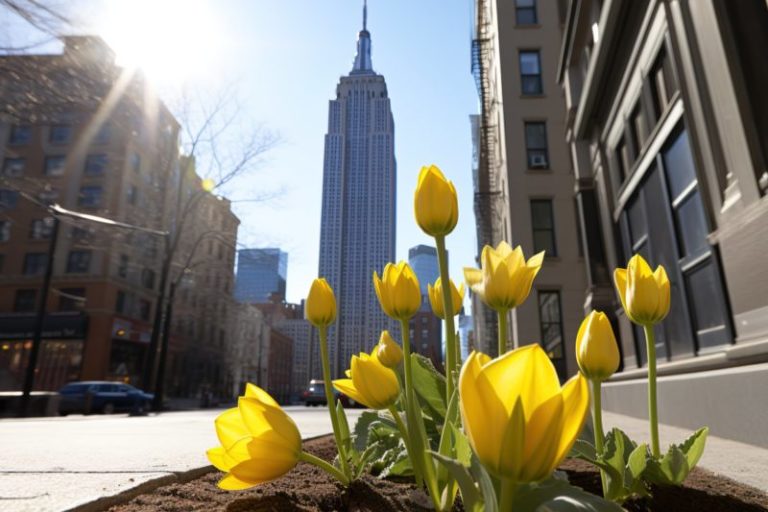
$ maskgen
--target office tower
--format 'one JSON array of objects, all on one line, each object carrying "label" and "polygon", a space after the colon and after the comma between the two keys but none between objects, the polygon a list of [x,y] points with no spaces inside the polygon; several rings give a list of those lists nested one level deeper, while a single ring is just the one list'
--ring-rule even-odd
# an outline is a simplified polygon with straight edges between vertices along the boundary
[{"label": "office tower", "polygon": [[257,248],[253,249],[238,249],[238,257],[235,290],[235,297],[238,302],[261,303],[268,302],[274,293],[284,300],[286,291],[287,264],[288,254],[277,248]]}]

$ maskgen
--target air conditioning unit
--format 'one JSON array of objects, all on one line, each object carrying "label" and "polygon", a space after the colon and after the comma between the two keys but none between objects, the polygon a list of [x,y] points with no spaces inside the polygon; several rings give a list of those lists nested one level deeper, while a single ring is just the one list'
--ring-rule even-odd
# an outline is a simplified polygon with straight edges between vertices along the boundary
[{"label": "air conditioning unit", "polygon": [[548,168],[548,163],[547,159],[545,155],[538,154],[531,157],[531,163],[530,168]]}]

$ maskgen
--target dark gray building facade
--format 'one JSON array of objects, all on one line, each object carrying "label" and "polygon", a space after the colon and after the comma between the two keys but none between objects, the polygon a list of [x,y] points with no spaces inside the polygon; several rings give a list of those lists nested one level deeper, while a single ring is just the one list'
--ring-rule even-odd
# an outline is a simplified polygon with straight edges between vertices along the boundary
[{"label": "dark gray building facade", "polygon": [[641,253],[653,265],[664,264],[671,280],[672,308],[666,320],[656,328],[661,421],[691,428],[710,424],[712,434],[768,447],[768,410],[764,396],[768,385],[768,273],[764,268],[768,246],[768,72],[764,55],[768,44],[768,5],[765,0],[648,0],[642,1],[572,0],[569,5],[558,74],[566,99],[566,135],[574,168],[579,221],[587,269],[586,309],[604,310],[614,318],[621,342],[623,369],[605,387],[605,404],[608,409],[641,417],[646,415],[645,396],[646,354],[642,332],[625,318],[612,281],[613,268],[624,267],[632,254]]}]

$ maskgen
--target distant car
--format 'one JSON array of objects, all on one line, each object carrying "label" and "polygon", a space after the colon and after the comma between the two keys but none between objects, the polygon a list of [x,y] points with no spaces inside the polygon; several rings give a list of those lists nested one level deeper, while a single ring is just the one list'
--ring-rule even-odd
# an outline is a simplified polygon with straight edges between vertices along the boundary
[{"label": "distant car", "polygon": [[62,416],[72,413],[81,413],[86,414],[99,412],[105,414],[109,414],[120,411],[133,412],[143,412],[147,410],[154,396],[130,385],[118,382],[98,381],[83,381],[69,383],[59,391],[61,398],[59,406],[59,412]]},{"label": "distant car", "polygon": [[[309,387],[302,393],[302,399],[306,406],[326,405],[325,386],[322,380],[314,379],[310,381]],[[342,402],[344,407],[350,407],[361,406],[361,404],[357,404],[353,399],[335,389],[334,390],[334,397]]]}]

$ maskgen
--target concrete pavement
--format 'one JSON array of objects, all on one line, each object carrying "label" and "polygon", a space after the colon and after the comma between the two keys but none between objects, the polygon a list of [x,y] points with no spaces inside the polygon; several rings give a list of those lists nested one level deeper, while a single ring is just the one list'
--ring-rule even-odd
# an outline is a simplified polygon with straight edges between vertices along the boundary
[{"label": "concrete pavement", "polygon": [[[0,510],[4,512],[39,512],[73,510],[84,511],[101,510],[122,493],[139,493],[163,484],[196,477],[209,465],[204,451],[217,444],[212,422],[221,410],[197,411],[164,413],[160,415],[143,417],[128,417],[124,415],[0,420]],[[768,492],[768,450],[711,436],[700,465],[712,471]],[[305,439],[332,432],[326,408],[287,407]],[[617,426],[640,443],[648,438],[647,421],[609,412],[604,412],[605,429]],[[681,442],[690,434],[690,430],[661,425],[660,431],[663,447],[672,442]],[[354,423],[362,410],[350,410],[350,424]]]},{"label": "concrete pavement", "polygon": [[[140,417],[129,417],[125,415],[97,416],[71,416],[64,418],[0,419],[0,510],[7,512],[26,511],[33,512],[100,509],[94,506],[81,508],[100,499],[99,506],[109,502],[109,498],[128,491],[154,487],[158,484],[178,480],[180,476],[195,477],[187,472],[209,466],[204,452],[218,443],[212,421],[222,410],[185,411]],[[332,429],[326,408],[285,407],[286,411],[295,419],[304,439],[330,433]],[[362,410],[349,410],[349,423],[354,424]]]}]

